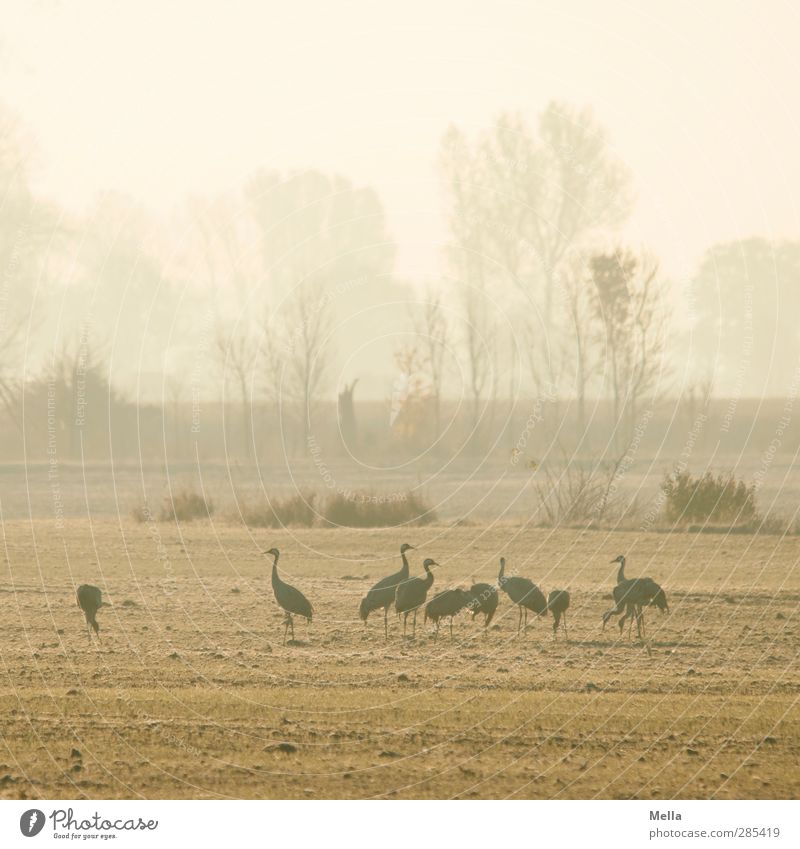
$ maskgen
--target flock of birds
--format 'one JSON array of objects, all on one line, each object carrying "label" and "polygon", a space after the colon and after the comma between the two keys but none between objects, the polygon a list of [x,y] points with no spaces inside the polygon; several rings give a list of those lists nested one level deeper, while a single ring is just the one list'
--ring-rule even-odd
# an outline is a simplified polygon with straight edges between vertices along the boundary
[{"label": "flock of birds", "polygon": [[[427,602],[427,596],[434,582],[432,567],[439,566],[432,558],[423,561],[424,577],[411,578],[407,553],[415,547],[405,542],[400,549],[401,569],[379,581],[366,594],[359,604],[359,616],[366,626],[369,614],[383,609],[385,636],[388,640],[388,612],[393,605],[398,616],[403,615],[403,636],[407,634],[408,614],[413,614],[411,636],[415,636],[417,614],[424,604],[424,620],[434,622],[437,638],[441,619],[449,619],[451,640],[454,616],[466,609],[472,612],[473,620],[478,613],[484,614],[484,632],[491,622],[499,604],[499,589],[519,608],[518,631],[526,629],[529,611],[540,616],[551,613],[553,617],[553,635],[556,640],[559,627],[563,622],[564,636],[568,640],[566,613],[570,604],[570,592],[556,588],[546,597],[534,582],[524,577],[505,575],[506,560],[502,556],[496,584],[474,583],[468,591],[460,588],[444,590]],[[669,612],[666,593],[651,577],[629,579],[625,577],[626,556],[620,555],[610,562],[619,564],[616,584],[613,590],[614,606],[602,613],[603,629],[611,617],[622,614],[618,623],[621,634],[627,621],[630,635],[635,620],[639,639],[645,639],[644,608],[655,605],[662,613]],[[310,626],[314,612],[311,603],[301,591],[282,580],[278,574],[279,549],[272,548],[263,553],[273,558],[271,581],[276,601],[285,613],[284,645],[289,631],[294,642],[294,616],[305,618]],[[104,604],[100,588],[83,584],[77,591],[77,603],[85,615],[89,640],[93,631],[99,637],[99,625],[95,615]]]}]

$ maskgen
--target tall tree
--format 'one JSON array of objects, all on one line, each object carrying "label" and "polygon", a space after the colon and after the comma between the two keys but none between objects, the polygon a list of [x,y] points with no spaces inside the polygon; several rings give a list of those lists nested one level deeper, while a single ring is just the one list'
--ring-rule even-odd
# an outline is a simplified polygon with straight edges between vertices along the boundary
[{"label": "tall tree", "polygon": [[800,309],[800,241],[772,242],[758,237],[715,245],[706,252],[693,279],[691,288],[695,330],[690,341],[698,354],[699,368],[703,373],[712,374],[715,392],[729,395],[787,396],[798,368],[798,333],[796,317]]},{"label": "tall tree", "polygon": [[590,263],[595,318],[600,331],[599,343],[605,348],[609,382],[614,406],[614,419],[617,436],[627,443],[633,433],[641,400],[664,386],[668,371],[665,345],[668,312],[660,285],[657,262],[645,257],[638,257],[627,250],[619,249],[610,253],[600,253],[593,256]]}]

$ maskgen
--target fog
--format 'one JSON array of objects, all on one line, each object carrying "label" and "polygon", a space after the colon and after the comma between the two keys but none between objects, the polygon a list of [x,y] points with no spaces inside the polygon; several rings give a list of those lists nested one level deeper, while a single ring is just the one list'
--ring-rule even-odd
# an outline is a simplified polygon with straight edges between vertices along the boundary
[{"label": "fog", "polygon": [[[800,226],[794,188],[800,184],[799,121],[793,98],[800,19],[790,4],[498,3],[406,4],[401,12],[374,4],[71,3],[41,2],[5,10],[0,48],[0,380],[2,459],[8,462],[220,463],[275,467],[275,486],[320,485],[332,474],[380,489],[396,477],[432,488],[456,468],[483,481],[494,474],[570,463],[644,464],[645,489],[671,468],[732,469],[750,479],[774,441],[764,480],[799,448],[793,406],[800,380]],[[471,510],[471,497],[451,512]]]}]

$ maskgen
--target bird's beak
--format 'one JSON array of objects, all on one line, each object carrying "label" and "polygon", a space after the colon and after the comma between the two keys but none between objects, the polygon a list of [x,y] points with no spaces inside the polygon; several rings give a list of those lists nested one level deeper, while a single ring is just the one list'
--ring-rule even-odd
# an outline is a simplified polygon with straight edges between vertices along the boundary
[{"label": "bird's beak", "polygon": [[618,562],[618,561],[616,558],[609,562],[612,564]]}]

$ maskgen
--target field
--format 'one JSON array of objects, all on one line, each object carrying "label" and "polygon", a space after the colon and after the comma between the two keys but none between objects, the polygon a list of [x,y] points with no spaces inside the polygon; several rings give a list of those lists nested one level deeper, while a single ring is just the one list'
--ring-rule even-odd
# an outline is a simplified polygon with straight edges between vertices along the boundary
[{"label": "field", "polygon": [[[578,798],[784,798],[800,796],[800,696],[799,538],[522,529],[514,525],[439,527],[398,531],[317,530],[251,533],[233,523],[145,524],[107,520],[4,520],[0,597],[1,673],[0,680],[0,798],[329,798],[403,797]],[[506,554],[509,572],[531,576],[546,591],[559,586],[572,591],[568,642],[554,642],[549,620],[531,621],[527,634],[517,637],[517,612],[505,596],[488,633],[464,614],[455,620],[455,640],[417,625],[417,639],[403,642],[393,616],[388,644],[377,613],[366,630],[356,615],[358,601],[371,583],[397,568],[399,543],[413,542],[412,574],[420,574],[422,555],[438,559],[435,589],[495,579],[499,554]],[[619,636],[615,623],[601,632],[601,614],[608,606],[616,568],[608,560],[622,552],[629,556],[628,575],[650,574],[667,589],[672,613],[648,612],[648,645]],[[298,622],[296,644],[284,646],[282,617],[273,600],[268,560],[259,553],[274,544],[282,550],[283,577],[304,590],[317,610],[310,630]],[[100,585],[112,606],[100,610],[101,642],[89,642],[73,589],[82,582]]]}]

